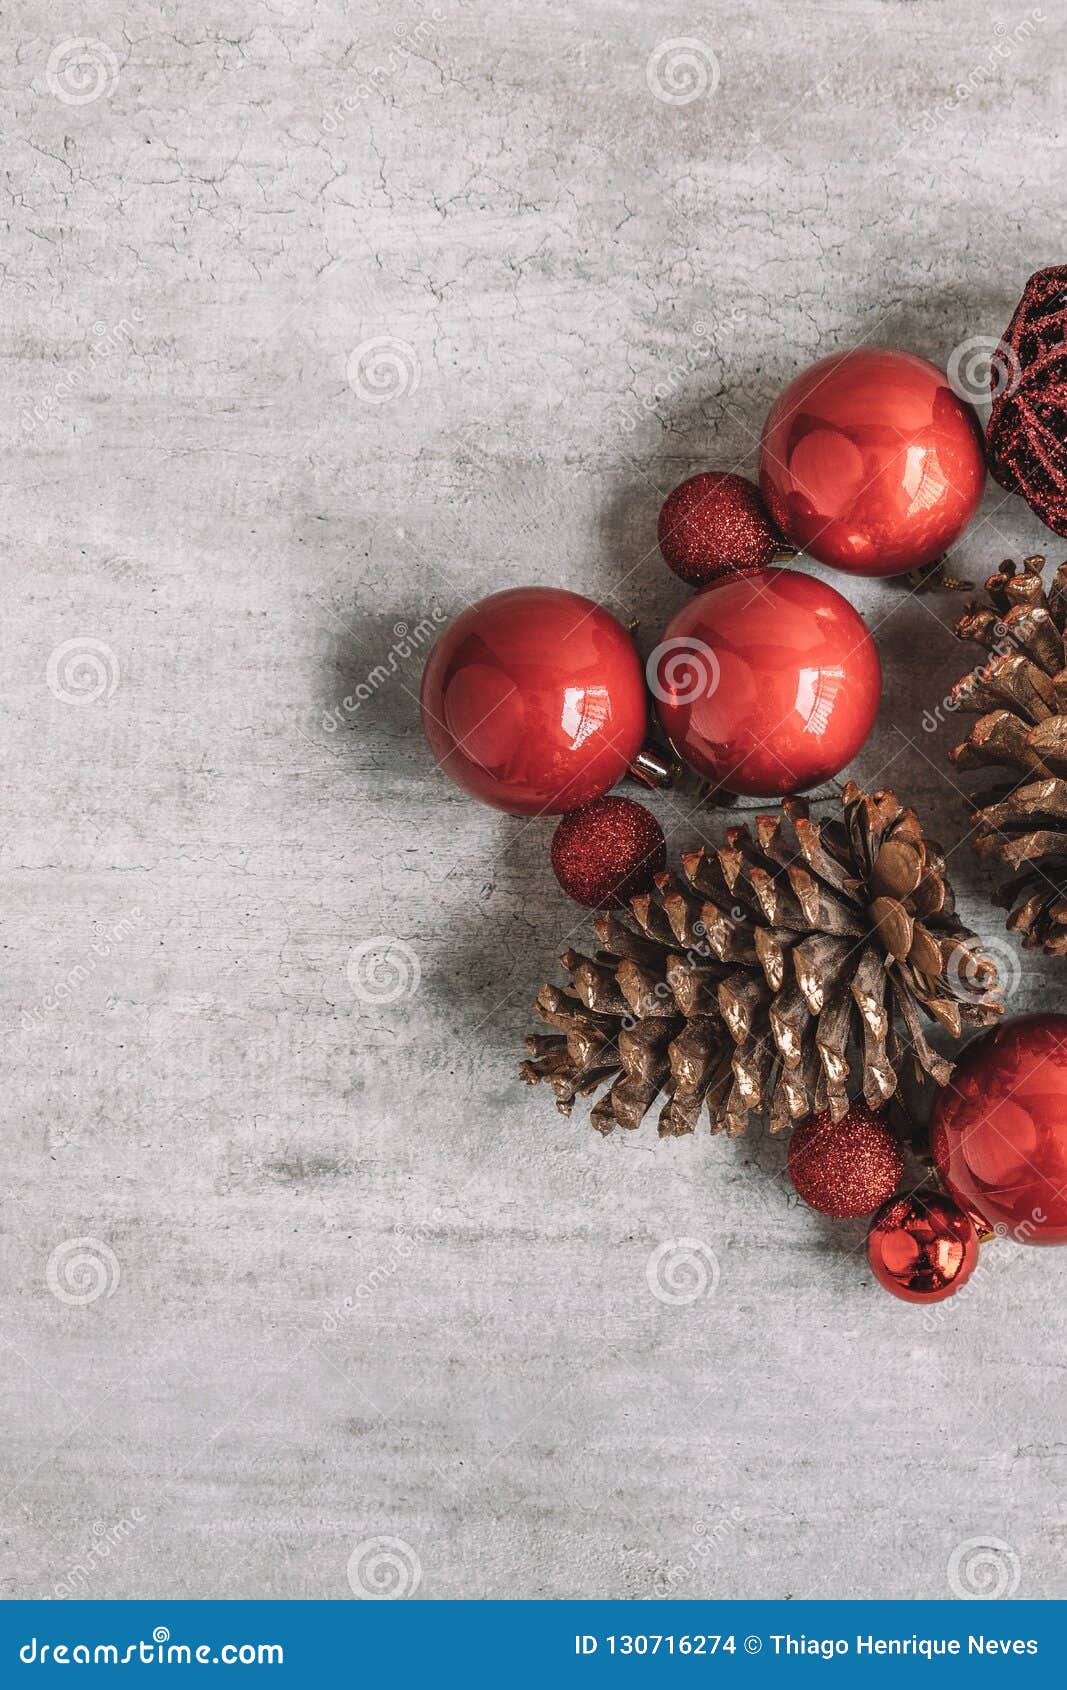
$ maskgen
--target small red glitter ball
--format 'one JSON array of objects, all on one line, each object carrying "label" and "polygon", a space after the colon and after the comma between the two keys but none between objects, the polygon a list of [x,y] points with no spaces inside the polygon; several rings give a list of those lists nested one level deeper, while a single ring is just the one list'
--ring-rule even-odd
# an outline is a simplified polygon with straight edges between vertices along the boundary
[{"label": "small red glitter ball", "polygon": [[575,902],[591,908],[623,908],[631,897],[650,888],[654,875],[665,868],[666,856],[665,838],[657,819],[643,806],[627,798],[606,796],[567,813],[555,829],[551,847],[552,867],[561,887]]},{"label": "small red glitter ball", "polygon": [[856,1101],[836,1124],[828,1111],[808,1117],[792,1134],[787,1163],[794,1187],[803,1200],[819,1212],[837,1218],[852,1218],[869,1214],[892,1195],[904,1170],[904,1158],[900,1143],[882,1117],[873,1113],[863,1101]]},{"label": "small red glitter ball", "polygon": [[979,1258],[978,1234],[972,1220],[951,1199],[934,1193],[917,1193],[888,1202],[873,1219],[868,1241],[868,1257],[873,1274],[883,1287],[902,1300],[917,1303],[929,1303],[943,1300],[957,1292],[970,1276]]},{"label": "small red glitter ball", "polygon": [[689,584],[700,586],[737,574],[765,567],[783,545],[755,484],[738,475],[721,471],[696,474],[674,489],[659,512],[658,537],[663,557],[674,573]]}]

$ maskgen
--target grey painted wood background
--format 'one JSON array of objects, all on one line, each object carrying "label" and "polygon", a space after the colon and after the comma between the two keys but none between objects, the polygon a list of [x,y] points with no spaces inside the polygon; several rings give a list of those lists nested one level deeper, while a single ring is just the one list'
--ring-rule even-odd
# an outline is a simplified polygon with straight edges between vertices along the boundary
[{"label": "grey painted wood background", "polygon": [[[362,4],[48,5],[30,0],[8,14],[3,310],[5,570],[2,1299],[5,1595],[138,1596],[929,1595],[1064,1595],[1066,1258],[1011,1249],[935,1320],[889,1299],[866,1274],[861,1227],[824,1223],[790,1196],[779,1141],[600,1139],[513,1078],[531,998],[568,934],[586,930],[548,870],[549,824],[515,822],[470,803],[429,765],[414,710],[427,629],[491,589],[540,580],[591,593],[652,637],[684,596],[653,545],[662,495],[697,467],[752,467],[761,417],[780,386],[815,356],[864,340],[905,346],[943,363],[966,342],[995,343],[1031,270],[1063,258],[1062,14],[942,0],[727,4]],[[958,725],[935,712],[969,657],[947,631],[960,601],[836,578],[875,627],[887,677],[882,719],[853,773],[905,789],[949,847],[966,829],[945,759]],[[964,849],[952,858],[963,913],[1001,948],[1015,1010],[1061,1002],[1062,978],[1005,939],[981,869]],[[1004,556],[1057,547],[1021,503],[993,489],[953,562],[978,580]],[[713,825],[665,797],[656,806],[676,849]]]}]

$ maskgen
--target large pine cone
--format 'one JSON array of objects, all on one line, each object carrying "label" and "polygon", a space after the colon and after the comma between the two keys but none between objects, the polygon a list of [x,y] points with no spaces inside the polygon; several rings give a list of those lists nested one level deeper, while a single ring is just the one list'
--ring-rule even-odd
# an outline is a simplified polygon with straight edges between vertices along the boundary
[{"label": "large pine cone", "polygon": [[987,430],[987,451],[991,469],[1002,486],[1021,495],[1048,527],[1061,536],[1067,536],[1067,266],[1054,266],[1032,275],[1005,334],[1002,352],[992,359],[993,404]]},{"label": "large pine cone", "polygon": [[1007,927],[1024,935],[1024,946],[1042,946],[1049,955],[1067,955],[1067,652],[1064,635],[1067,624],[1067,563],[1059,566],[1046,593],[1042,580],[1043,556],[1026,558],[1019,573],[1009,560],[985,584],[992,605],[971,604],[954,629],[960,638],[976,640],[995,653],[983,666],[963,677],[949,694],[953,708],[982,713],[965,741],[949,754],[961,771],[1000,765],[1011,778],[985,791],[976,816],[975,847],[999,859],[1013,874],[997,892],[997,902],[1010,911]]},{"label": "large pine cone", "polygon": [[[1002,1012],[995,965],[957,917],[940,847],[925,839],[918,817],[889,791],[867,796],[850,783],[842,796],[843,818],[816,823],[803,800],[786,800],[781,814],[756,817],[754,838],[747,827],[728,828],[723,847],[684,855],[682,879],[668,873],[657,877],[658,892],[632,899],[633,921],[603,912],[593,922],[601,947],[594,957],[564,952],[572,990],[543,986],[534,1007],[556,1033],[529,1036],[521,1078],[552,1085],[560,1112],[569,1114],[575,1097],[609,1088],[591,1110],[599,1131],[637,1127],[659,1094],[667,1094],[658,1122],[661,1136],[693,1132],[705,1101],[713,1130],[741,1133],[751,1111],[766,1111],[773,1131],[814,1110],[828,1109],[839,1120],[860,1092],[872,1108],[881,1108],[894,1093],[909,1051],[917,1079],[947,1084],[953,1065],[932,1049],[922,1029],[920,1010],[959,1038],[963,1024],[985,1025]],[[854,1050],[861,1051],[860,1074],[855,1074]]]}]

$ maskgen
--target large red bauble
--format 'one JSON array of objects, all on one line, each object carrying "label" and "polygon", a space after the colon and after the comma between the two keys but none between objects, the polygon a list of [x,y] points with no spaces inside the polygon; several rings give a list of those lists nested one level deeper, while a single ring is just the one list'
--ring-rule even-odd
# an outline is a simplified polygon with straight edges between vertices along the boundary
[{"label": "large red bauble", "polygon": [[420,700],[424,732],[435,756],[452,779],[478,800],[514,814],[559,814],[601,796],[621,778],[643,744],[647,712],[641,665],[629,636],[617,620],[593,601],[560,588],[525,587],[492,594],[459,615],[437,639],[424,670]]},{"label": "large red bauble", "polygon": [[875,1277],[883,1287],[902,1300],[917,1303],[939,1302],[956,1293],[971,1275],[979,1257],[979,1239],[971,1218],[951,1200],[934,1192],[919,1192],[889,1201],[873,1219],[868,1239],[868,1259]]},{"label": "large red bauble", "polygon": [[649,659],[646,672],[663,727],[682,759],[727,791],[771,797],[814,787],[839,772],[862,746],[876,718],[881,692],[881,670],[875,645],[862,618],[838,592],[813,576],[784,569],[771,569],[717,584],[695,595],[676,615]]},{"label": "large red bauble", "polygon": [[856,575],[898,575],[935,561],[954,543],[976,512],[985,484],[985,465],[981,431],[973,408],[958,397],[942,372],[922,358],[891,349],[861,348],[821,360],[796,378],[775,401],[764,425],[760,454],[760,486],[774,520],[792,543],[823,563]]},{"label": "large red bauble", "polygon": [[939,1175],[958,1202],[991,1228],[1007,1231],[1020,1243],[1043,1245],[1067,1243],[1067,1015],[1039,1014],[1013,1019],[974,1040],[959,1059],[948,1088],[940,1093],[931,1120],[932,1148]]}]

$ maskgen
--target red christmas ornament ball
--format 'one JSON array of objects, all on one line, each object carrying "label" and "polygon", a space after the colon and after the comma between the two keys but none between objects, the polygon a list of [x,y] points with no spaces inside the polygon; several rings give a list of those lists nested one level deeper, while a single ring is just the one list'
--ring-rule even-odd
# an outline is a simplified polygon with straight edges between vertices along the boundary
[{"label": "red christmas ornament ball", "polygon": [[551,845],[551,864],[562,889],[579,904],[598,909],[625,907],[631,897],[649,889],[656,874],[664,869],[666,862],[665,837],[658,821],[643,805],[624,797],[607,795],[565,815],[556,828]]},{"label": "red christmas ornament ball", "polygon": [[894,1192],[904,1169],[904,1155],[899,1141],[881,1116],[874,1114],[863,1101],[856,1101],[839,1122],[834,1122],[828,1110],[808,1117],[792,1134],[788,1154],[788,1170],[795,1188],[803,1200],[819,1212],[839,1219],[868,1215]]},{"label": "red christmas ornament ball", "polygon": [[956,1201],[990,1229],[1009,1233],[1017,1242],[1038,1245],[1067,1244],[1067,1015],[1038,1014],[1014,1018],[978,1037],[967,1046],[954,1071],[951,1085],[939,1094],[931,1120],[931,1144],[938,1173]]},{"label": "red christmas ornament ball", "polygon": [[735,574],[766,567],[782,545],[756,486],[745,478],[725,471],[696,474],[676,487],[664,503],[659,516],[658,537],[662,556],[675,574],[689,584],[701,586]]},{"label": "red christmas ornament ball", "polygon": [[971,1275],[979,1256],[979,1237],[971,1218],[950,1199],[934,1193],[918,1193],[889,1201],[874,1218],[868,1240],[868,1259],[874,1276],[883,1287],[902,1300],[917,1303],[938,1302],[956,1293]]},{"label": "red christmas ornament ball", "polygon": [[427,742],[446,773],[475,799],[517,815],[562,814],[603,794],[621,778],[640,749],[645,734],[647,711],[641,664],[626,630],[604,608],[577,594],[557,588],[527,587],[498,592],[465,610],[441,633],[428,658],[422,681],[421,714]]},{"label": "red christmas ornament ball", "polygon": [[775,401],[764,425],[760,453],[760,486],[774,522],[797,547],[829,566],[864,576],[895,575],[920,568],[944,554],[968,525],[981,499],[986,475],[982,437],[975,410],[955,393],[944,374],[924,359],[892,349],[860,348],[819,361],[794,380]]},{"label": "red christmas ornament ball", "polygon": [[809,789],[837,774],[859,750],[873,726],[881,695],[881,672],[876,647],[862,618],[840,594],[816,577],[784,569],[771,569],[720,583],[695,595],[676,615],[647,662],[646,673],[664,730],[684,762],[723,788],[738,793],[767,797]]}]

